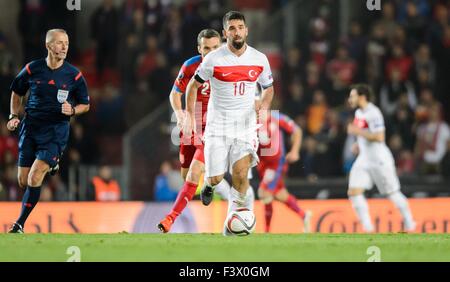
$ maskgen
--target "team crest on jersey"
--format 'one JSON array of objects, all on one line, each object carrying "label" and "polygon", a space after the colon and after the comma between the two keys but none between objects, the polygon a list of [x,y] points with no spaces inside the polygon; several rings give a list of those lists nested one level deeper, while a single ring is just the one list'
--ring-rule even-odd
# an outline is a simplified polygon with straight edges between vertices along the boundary
[{"label": "team crest on jersey", "polygon": [[57,93],[57,98],[58,102],[63,103],[66,101],[67,101],[68,95],[69,95],[69,91],[67,90],[63,90],[59,89]]}]

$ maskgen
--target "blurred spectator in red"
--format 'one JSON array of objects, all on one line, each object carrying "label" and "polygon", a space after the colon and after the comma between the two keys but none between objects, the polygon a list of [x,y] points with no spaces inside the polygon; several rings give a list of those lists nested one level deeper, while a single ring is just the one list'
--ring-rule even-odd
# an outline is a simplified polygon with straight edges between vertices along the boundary
[{"label": "blurred spectator in red", "polygon": [[325,67],[328,54],[330,51],[330,43],[327,38],[328,31],[328,27],[326,23],[323,19],[319,18],[315,18],[312,22],[312,37],[309,42],[310,56],[313,61],[318,65],[321,70]]},{"label": "blurred spectator in red", "polygon": [[395,70],[400,72],[400,81],[405,82],[409,77],[413,62],[411,57],[406,54],[404,48],[399,45],[395,45],[391,51],[391,57],[387,59],[386,66],[386,78],[388,79],[392,78],[392,74]]},{"label": "blurred spectator in red", "polygon": [[158,52],[158,41],[156,37],[152,35],[151,35],[146,38],[146,49],[144,53],[140,54],[139,59],[138,57],[137,75],[138,79],[140,79],[148,77],[151,72],[156,68],[156,56]]},{"label": "blurred spectator in red", "polygon": [[346,100],[347,93],[347,89],[352,83],[356,74],[357,68],[356,62],[349,56],[348,49],[342,45],[337,48],[336,55],[327,65],[327,77],[331,80],[333,91],[334,89],[334,96],[328,97],[328,101],[331,106],[335,106],[342,105]]},{"label": "blurred spectator in red", "polygon": [[0,117],[0,165],[4,165],[11,164],[15,164],[16,161],[18,157],[18,142],[17,138],[11,135],[6,126],[6,121],[1,118],[1,115]]},{"label": "blurred spectator in red", "polygon": [[415,154],[418,159],[422,164],[420,171],[426,174],[439,172],[439,165],[446,153],[447,149],[447,143],[450,138],[450,130],[448,125],[441,119],[441,107],[437,104],[436,104],[428,108],[428,121],[417,128],[417,140]]}]

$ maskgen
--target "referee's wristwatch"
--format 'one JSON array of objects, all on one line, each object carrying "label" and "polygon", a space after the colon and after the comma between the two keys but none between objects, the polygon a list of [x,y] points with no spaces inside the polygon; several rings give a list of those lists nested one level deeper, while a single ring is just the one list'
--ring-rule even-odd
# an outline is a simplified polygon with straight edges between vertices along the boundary
[{"label": "referee's wristwatch", "polygon": [[19,116],[16,114],[10,114],[8,120],[9,121],[15,118],[19,119]]}]

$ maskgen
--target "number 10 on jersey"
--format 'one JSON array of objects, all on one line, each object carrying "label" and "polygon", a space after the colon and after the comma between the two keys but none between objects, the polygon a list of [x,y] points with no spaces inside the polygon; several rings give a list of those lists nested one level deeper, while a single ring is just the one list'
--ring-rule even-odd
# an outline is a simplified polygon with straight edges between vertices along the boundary
[{"label": "number 10 on jersey", "polygon": [[243,96],[245,93],[245,82],[235,82],[234,84],[233,82],[234,88],[234,96],[237,96],[239,94],[241,96]]}]

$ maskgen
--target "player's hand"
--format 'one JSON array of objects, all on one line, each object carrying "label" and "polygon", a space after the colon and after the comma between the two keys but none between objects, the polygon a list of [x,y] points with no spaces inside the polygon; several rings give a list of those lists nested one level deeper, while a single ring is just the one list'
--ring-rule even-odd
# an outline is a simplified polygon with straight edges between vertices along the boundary
[{"label": "player's hand", "polygon": [[177,125],[177,126],[181,131],[183,128],[185,117],[186,116],[184,112],[182,111],[178,112],[180,113],[176,113]]},{"label": "player's hand", "polygon": [[259,123],[264,123],[267,118],[269,115],[269,108],[264,105],[263,104],[260,100],[255,100],[255,110],[257,115],[257,119]]},{"label": "player's hand", "polygon": [[189,136],[193,133],[196,133],[196,126],[194,117],[191,117],[187,112],[183,122],[182,130],[184,135]]},{"label": "player's hand", "polygon": [[291,164],[292,163],[293,163],[297,162],[300,158],[300,154],[298,152],[294,152],[290,151],[290,152],[286,154],[286,161]]},{"label": "player's hand", "polygon": [[361,132],[360,128],[355,125],[350,123],[349,125],[348,123],[347,129],[347,133],[351,135],[356,135],[354,136],[360,135],[360,130]]},{"label": "player's hand", "polygon": [[10,131],[12,131],[16,130],[18,126],[20,123],[20,122],[19,118],[12,118],[12,119],[8,121],[7,125],[7,129]]},{"label": "player's hand", "polygon": [[62,104],[62,109],[61,111],[64,115],[69,116],[71,116],[75,114],[74,109],[72,105],[66,101]]}]

